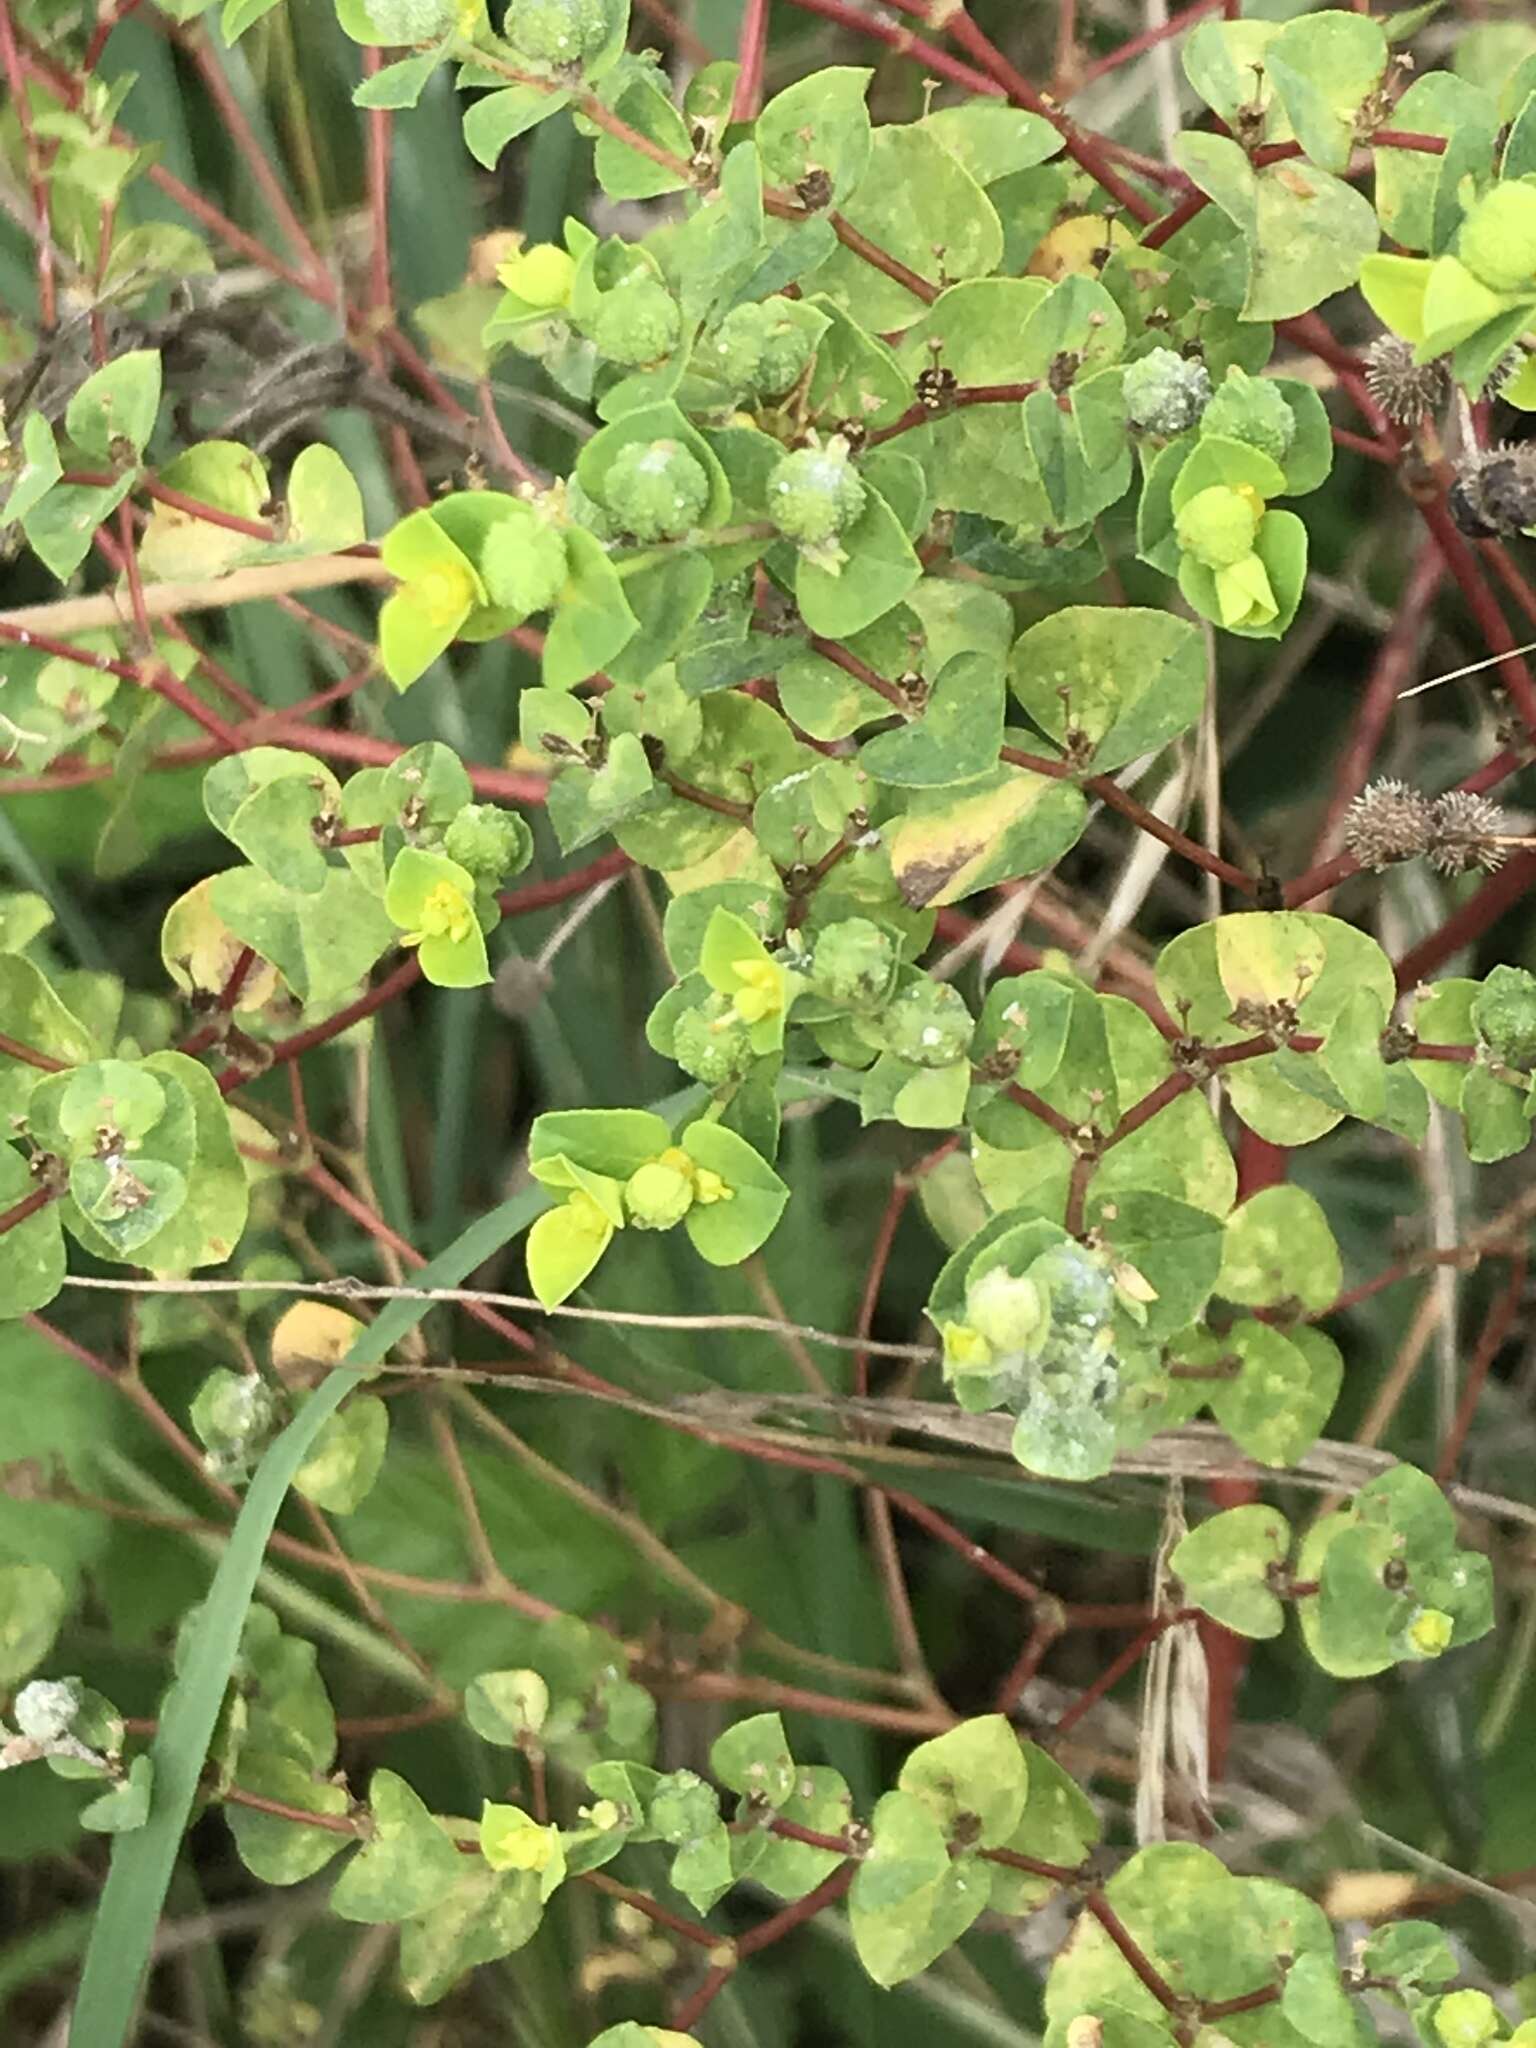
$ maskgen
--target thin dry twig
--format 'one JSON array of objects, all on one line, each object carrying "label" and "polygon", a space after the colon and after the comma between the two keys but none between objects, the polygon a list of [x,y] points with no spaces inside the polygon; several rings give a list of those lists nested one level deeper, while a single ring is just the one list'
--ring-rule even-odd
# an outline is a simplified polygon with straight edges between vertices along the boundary
[{"label": "thin dry twig", "polygon": [[726,1330],[759,1333],[835,1349],[927,1363],[939,1357],[936,1347],[843,1335],[768,1315],[722,1313],[705,1315],[668,1314],[608,1309],[567,1303],[548,1309],[534,1297],[488,1290],[378,1285],[347,1277],[334,1280],[228,1280],[208,1279],[162,1280],[69,1275],[66,1287],[146,1295],[207,1295],[213,1293],[266,1293],[324,1298],[356,1303],[424,1299],[442,1304],[503,1308],[550,1316],[637,1327],[701,1332]]}]

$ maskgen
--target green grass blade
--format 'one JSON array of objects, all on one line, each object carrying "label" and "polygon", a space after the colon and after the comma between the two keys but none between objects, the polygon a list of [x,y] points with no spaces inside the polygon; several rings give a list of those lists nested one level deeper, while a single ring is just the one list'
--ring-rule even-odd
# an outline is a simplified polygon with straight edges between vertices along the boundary
[{"label": "green grass blade", "polygon": [[[389,1304],[269,1449],[255,1473],[190,1642],[184,1670],[168,1694],[151,1749],[155,1774],[150,1816],[144,1828],[118,1837],[92,1933],[69,2037],[69,2048],[122,2048],[130,2033],[140,1988],[181,1840],[185,1832],[269,1537],[290,1484],[323,1425],[367,1369],[377,1364],[427,1312],[430,1302],[402,1301]],[[529,1223],[548,1197],[535,1186],[480,1218],[414,1277],[424,1287],[457,1285]]]}]

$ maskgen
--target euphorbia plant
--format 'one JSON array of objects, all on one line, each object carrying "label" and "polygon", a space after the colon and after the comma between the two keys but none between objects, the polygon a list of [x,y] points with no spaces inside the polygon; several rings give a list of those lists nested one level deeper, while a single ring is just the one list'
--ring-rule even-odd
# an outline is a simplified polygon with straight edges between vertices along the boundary
[{"label": "euphorbia plant", "polygon": [[[832,0],[680,8],[582,0],[223,0],[70,9],[0,0],[5,534],[0,838],[18,884],[0,902],[0,1360],[17,1388],[0,1537],[1,1756],[47,1912],[103,1867],[79,1829],[117,1838],[74,2020],[73,2048],[124,2041],[181,1839],[199,1802],[229,1823],[185,1838],[188,1896],[326,1880],[195,1998],[149,1984],[177,2035],[236,2024],[255,2042],[408,2038],[408,2007],[490,2000],[520,2035],[624,2048],[794,2030],[784,1992],[833,1915],[895,2015],[971,2036],[1020,2019],[1052,2048],[1342,2048],[1384,2037],[1462,2048],[1531,2037],[1514,1949],[1462,1904],[1526,1888],[1530,1609],[1510,1531],[1533,1523],[1517,1348],[1531,1202],[1515,1170],[1536,1108],[1536,988],[1521,909],[1534,851],[1514,786],[1536,748],[1536,692],[1513,621],[1536,618],[1518,541],[1536,526],[1536,28],[1407,14],[1196,6],[1128,38],[1106,18],[900,0],[895,19]],[[1254,1723],[1378,1713],[1402,1708],[1319,1843],[1233,1823],[1275,1807]],[[1435,1878],[1357,1914],[1340,1901],[1397,1836]],[[1402,699],[1439,653],[1466,692],[1424,725]],[[179,78],[198,148],[142,148]],[[1146,1660],[1135,1742],[1104,1702]],[[71,1947],[40,1929],[33,1987]],[[357,145],[331,164],[321,103]]]}]

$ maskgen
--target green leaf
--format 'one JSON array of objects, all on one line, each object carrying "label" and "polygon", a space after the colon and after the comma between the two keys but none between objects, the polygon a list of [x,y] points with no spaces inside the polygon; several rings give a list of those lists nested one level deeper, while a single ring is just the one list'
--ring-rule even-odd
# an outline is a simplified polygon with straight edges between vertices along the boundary
[{"label": "green leaf", "polygon": [[[805,1896],[838,1867],[840,1853],[758,1831],[735,1838],[735,1857],[738,1873],[787,1901]],[[821,1765],[796,1766],[792,1794],[777,1810],[781,1818],[815,1833],[839,1836],[853,1820],[852,1798],[846,1782],[837,1770]]]},{"label": "green leaf", "polygon": [[559,775],[551,786],[547,802],[550,821],[563,852],[571,853],[656,805],[658,788],[641,736],[623,732],[611,741],[602,768],[594,770],[572,765]]},{"label": "green leaf", "polygon": [[[110,1260],[127,1258],[151,1271],[181,1273],[230,1258],[245,1227],[250,1187],[231,1132],[228,1106],[210,1072],[196,1060],[178,1052],[158,1052],[142,1062],[145,1072],[164,1083],[166,1110],[147,1137],[121,1158],[77,1159],[70,1179],[78,1194],[65,1205],[64,1219],[71,1232],[96,1255]],[[69,1149],[56,1119],[71,1085],[67,1077],[47,1078],[32,1099],[33,1120],[39,1135],[56,1149]]]},{"label": "green leaf", "polygon": [[1493,1626],[1491,1569],[1485,1556],[1455,1548],[1455,1517],[1435,1481],[1410,1466],[1396,1466],[1362,1489],[1352,1504],[1314,1525],[1303,1543],[1297,1565],[1297,1578],[1319,1580],[1319,1592],[1298,1603],[1308,1647],[1324,1669],[1340,1677],[1368,1676],[1398,1661],[1417,1661],[1479,1638]]},{"label": "green leaf", "polygon": [[153,1760],[147,1753],[133,1758],[125,1778],[84,1807],[79,1816],[79,1825],[88,1831],[116,1835],[141,1830],[146,1824],[150,1811],[154,1774]]},{"label": "green leaf", "polygon": [[1354,2007],[1342,1981],[1338,1965],[1332,1956],[1313,1953],[1298,1957],[1286,1973],[1280,2007],[1282,2015],[1301,2035],[1321,2048],[1332,2048],[1335,2043],[1350,2042],[1356,2037]]},{"label": "green leaf", "polygon": [[865,505],[857,520],[837,537],[846,558],[832,571],[808,551],[797,555],[795,598],[802,617],[811,631],[828,637],[841,637],[862,631],[903,599],[921,579],[922,567],[900,520],[876,490],[866,485]]},{"label": "green leaf", "polygon": [[1487,1066],[1477,1063],[1467,1070],[1459,1104],[1465,1121],[1468,1157],[1476,1163],[1490,1163],[1524,1151],[1532,1133],[1525,1092],[1496,1077]]},{"label": "green leaf", "polygon": [[570,528],[566,534],[569,576],[549,621],[542,660],[542,682],[550,690],[569,690],[596,673],[625,647],[640,627],[628,601],[623,582],[601,544],[579,528]]},{"label": "green leaf", "polygon": [[764,1713],[735,1723],[716,1738],[710,1750],[710,1769],[722,1783],[745,1797],[779,1809],[794,1793],[800,1774],[791,1755],[781,1719],[777,1713]]},{"label": "green leaf", "polygon": [[1239,1206],[1227,1221],[1217,1290],[1228,1299],[1251,1307],[1295,1303],[1300,1309],[1319,1311],[1330,1306],[1342,1289],[1342,1267],[1337,1244],[1324,1212],[1314,1197],[1297,1187],[1282,1185],[1264,1189]]},{"label": "green leaf", "polygon": [[[868,170],[841,206],[845,219],[890,255],[935,285],[996,272],[1003,253],[1002,229],[996,210],[973,178],[924,124],[879,126],[873,133]],[[859,256],[839,244],[816,273],[816,287],[873,332],[886,333],[909,326],[924,313],[924,303],[903,284],[875,270]],[[765,163],[772,175],[773,163],[765,148]]]},{"label": "green leaf", "polygon": [[0,512],[0,520],[7,524],[23,520],[51,489],[63,472],[52,428],[44,414],[36,411],[29,413],[22,427],[21,442],[22,460]]},{"label": "green leaf", "polygon": [[112,485],[100,486],[57,483],[20,518],[23,530],[33,551],[60,581],[70,578],[89,553],[95,532],[126,499],[133,486],[134,474],[129,470]]},{"label": "green leaf", "polygon": [[372,1924],[393,1922],[414,1917],[437,1904],[452,1891],[459,1875],[460,1859],[449,1834],[403,1778],[386,1769],[375,1770],[368,1789],[372,1828],[359,1853],[342,1873],[330,1895],[330,1909],[341,1919]]},{"label": "green leaf", "polygon": [[1460,1972],[1456,1957],[1443,1929],[1431,1922],[1408,1919],[1372,1931],[1362,1946],[1362,1967],[1371,1974],[1391,1978],[1404,1987],[1435,1986],[1452,1981]]},{"label": "green leaf", "polygon": [[584,1206],[571,1200],[539,1216],[530,1230],[526,1252],[530,1284],[542,1304],[549,1309],[568,1298],[596,1266],[613,1235],[615,1224],[592,1205]]},{"label": "green leaf", "polygon": [[927,114],[924,124],[983,187],[1057,156],[1063,146],[1059,133],[1042,115],[978,98],[967,103]]},{"label": "green leaf", "polygon": [[[57,1202],[51,1202],[0,1236],[0,1320],[27,1315],[46,1306],[61,1291],[67,1263]],[[8,1211],[35,1192],[37,1185],[20,1154],[8,1146],[0,1147],[0,1212]]]},{"label": "green leaf", "polygon": [[[1392,125],[1411,132],[1443,136],[1448,144],[1442,155],[1378,145],[1375,151],[1374,197],[1383,232],[1403,250],[1442,253],[1462,215],[1458,192],[1469,173],[1480,181],[1490,175],[1499,120],[1497,107],[1490,93],[1446,70],[1434,70],[1412,81],[1394,107]],[[1515,175],[1507,168],[1516,137],[1512,131],[1505,159],[1505,175]]]},{"label": "green leaf", "polygon": [[727,1192],[721,1198],[706,1202],[701,1188],[696,1190],[694,1205],[688,1211],[683,1222],[695,1249],[712,1265],[737,1265],[760,1247],[774,1231],[788,1199],[788,1187],[748,1142],[719,1123],[696,1122],[683,1132],[680,1143],[697,1167],[718,1177]]},{"label": "green leaf", "polygon": [[1300,159],[1275,163],[1255,172],[1240,146],[1229,138],[1186,132],[1174,140],[1173,159],[1240,229],[1248,252],[1248,280],[1241,313],[1246,320],[1278,320],[1301,314],[1357,281],[1363,261],[1376,249],[1379,232],[1375,213],[1367,199],[1337,178]]},{"label": "green leaf", "polygon": [[382,1466],[389,1435],[389,1406],[374,1395],[357,1395],[327,1421],[309,1457],[294,1475],[294,1488],[328,1513],[346,1515],[354,1511],[372,1488]]},{"label": "green leaf", "polygon": [[1342,1377],[1342,1362],[1336,1347],[1324,1334],[1297,1326],[1286,1332],[1251,1318],[1241,1318],[1219,1342],[1197,1350],[1184,1343],[1178,1349],[1196,1363],[1218,1356],[1235,1357],[1240,1363],[1234,1379],[1213,1382],[1209,1398],[1211,1412],[1243,1450],[1262,1464],[1279,1467],[1296,1463],[1316,1442],[1336,1401]]},{"label": "green leaf", "polygon": [[362,108],[401,109],[414,108],[431,77],[444,61],[447,54],[447,45],[440,45],[383,67],[353,88],[352,103]]},{"label": "green leaf", "polygon": [[1273,97],[1265,76],[1265,57],[1268,46],[1279,31],[1279,23],[1261,19],[1205,20],[1197,23],[1183,44],[1182,59],[1186,76],[1199,97],[1230,127],[1242,108],[1265,112]]},{"label": "green leaf", "polygon": [[1221,1220],[1208,1211],[1160,1193],[1129,1188],[1102,1193],[1095,1186],[1089,1206],[1093,1220],[1115,1260],[1132,1269],[1153,1293],[1145,1308],[1144,1334],[1150,1338],[1171,1336],[1200,1314],[1212,1290],[1217,1286],[1224,1240]]},{"label": "green leaf", "polygon": [[288,475],[286,506],[286,544],[303,553],[340,551],[362,542],[367,535],[361,491],[341,457],[325,443],[315,443],[299,452]]},{"label": "green leaf", "polygon": [[351,991],[396,938],[398,931],[375,894],[349,869],[330,869],[323,889],[311,896],[293,896],[254,867],[240,867],[213,876],[208,899],[213,910],[235,936],[273,964],[301,1004],[322,1005]]},{"label": "green leaf", "polygon": [[1394,333],[1417,344],[1423,341],[1425,328],[1425,307],[1432,264],[1418,257],[1381,253],[1368,257],[1361,270],[1360,289],[1369,306]]},{"label": "green leaf", "polygon": [[900,787],[932,788],[972,780],[996,765],[1002,740],[1004,690],[1002,672],[992,655],[962,652],[953,656],[941,670],[919,719],[867,742],[860,752],[860,765],[877,780]]},{"label": "green leaf", "polygon": [[225,0],[220,26],[220,32],[226,44],[233,45],[245,31],[278,4],[278,0]]},{"label": "green leaf", "polygon": [[452,1891],[428,1912],[407,1922],[401,1930],[400,1977],[408,1996],[421,2007],[434,2004],[473,1969],[518,1951],[537,1933],[544,1912],[537,1875],[521,1870],[498,1872],[461,1855],[458,1879]]},{"label": "green leaf", "polygon": [[157,351],[142,349],[125,352],[87,377],[71,398],[66,412],[66,430],[70,438],[87,456],[102,462],[117,463],[120,444],[126,442],[135,459],[141,457],[154,429],[161,391],[161,363]]},{"label": "green leaf", "polygon": [[[1397,996],[1390,964],[1372,938],[1337,919],[1310,912],[1241,912],[1181,933],[1162,950],[1157,969],[1158,997],[1194,1037],[1218,1046],[1250,1038],[1261,1016],[1293,1017],[1300,1032],[1325,1034],[1341,1010],[1363,990],[1389,1009]],[[1344,1103],[1304,1091],[1285,1077],[1301,1061],[1300,1072],[1321,1071],[1319,1056],[1284,1053],[1253,1056],[1224,1070],[1222,1079],[1238,1115],[1261,1136],[1285,1146],[1305,1143],[1334,1127],[1344,1113]]]},{"label": "green leaf", "polygon": [[[1101,1835],[1099,1821],[1092,1802],[1062,1766],[1044,1750],[1026,1740],[1018,1743],[1028,1771],[1028,1796],[1021,1821],[1004,1846],[1018,1854],[1073,1870],[1084,1862]],[[1031,1911],[1059,1889],[1054,1880],[999,1865],[992,1869],[990,1906],[994,1912],[1021,1913]]]},{"label": "green leaf", "polygon": [[1012,691],[1031,718],[1062,747],[1072,761],[1096,773],[1110,772],[1174,739],[1198,719],[1206,688],[1206,656],[1199,631],[1183,620],[1148,610],[1087,606],[1067,607],[1031,627],[1015,643],[1009,671]]},{"label": "green leaf", "polygon": [[473,1730],[485,1740],[501,1747],[518,1748],[542,1730],[550,1707],[549,1687],[537,1671],[528,1669],[482,1672],[465,1690],[465,1716]]},{"label": "green leaf", "polygon": [[[347,1835],[318,1826],[311,1827],[231,1801],[222,1809],[242,1863],[261,1883],[286,1886],[313,1876],[347,1846]],[[235,1786],[263,1798],[325,1817],[340,1818],[347,1814],[350,1802],[345,1786],[335,1783],[295,1757],[256,1747],[247,1741],[241,1748],[235,1774]]]},{"label": "green leaf", "polygon": [[1169,1568],[1183,1584],[1185,1597],[1216,1620],[1240,1634],[1261,1639],[1278,1635],[1284,1626],[1284,1607],[1270,1586],[1271,1569],[1284,1563],[1292,1537],[1286,1517],[1268,1506],[1253,1505],[1231,1509],[1210,1518],[1180,1539],[1169,1560]]},{"label": "green leaf", "polygon": [[1342,174],[1349,168],[1361,106],[1380,85],[1389,54],[1382,26],[1367,17],[1343,10],[1326,10],[1289,22],[1265,49],[1265,73],[1307,157],[1326,171]]},{"label": "green leaf", "polygon": [[150,1242],[179,1212],[187,1200],[187,1180],[178,1168],[156,1158],[137,1160],[130,1166],[118,1167],[96,1158],[76,1160],[70,1170],[69,1193],[80,1214],[89,1220],[110,1245],[116,1256],[124,1258]]},{"label": "green leaf", "polygon": [[1029,1774],[1023,1748],[1006,1716],[995,1714],[967,1721],[914,1749],[907,1758],[898,1777],[899,1788],[929,1808],[951,1839],[965,1846],[999,1847],[1009,1839],[1022,1821],[1028,1794]]},{"label": "green leaf", "polygon": [[865,99],[872,72],[863,68],[831,66],[818,68],[771,98],[756,121],[754,133],[766,176],[774,182],[796,188],[813,171],[823,172],[830,185],[829,204],[838,205],[861,184],[870,162],[873,140]]},{"label": "green leaf", "polygon": [[855,1875],[849,1897],[850,1930],[860,1962],[876,1983],[886,1988],[919,1973],[965,1931],[986,1906],[989,1890],[988,1867],[968,1861],[963,1868],[951,1867],[946,1839],[936,1816],[919,1800],[899,1789],[882,1796],[871,1819],[873,1843]]},{"label": "green leaf", "polygon": [[[85,1026],[70,1012],[36,964],[18,954],[0,953],[0,1034],[68,1067],[92,1059],[98,1050]],[[44,1071],[28,1061],[17,1059],[0,1049],[0,1116],[8,1126],[24,1117],[32,1093],[45,1077]]]},{"label": "green leaf", "polygon": [[536,1177],[542,1163],[557,1156],[571,1160],[593,1173],[623,1181],[667,1147],[672,1136],[665,1119],[651,1111],[638,1109],[582,1109],[546,1112],[535,1118],[530,1134],[528,1159]]},{"label": "green leaf", "polygon": [[[891,424],[907,406],[911,387],[891,348],[859,322],[842,304],[818,294],[806,302],[830,322],[814,358],[807,401],[813,416],[835,426],[847,419],[859,420],[872,429]],[[807,236],[808,227],[797,229],[797,239]]]},{"label": "green leaf", "polygon": [[51,1648],[70,1602],[64,1585],[51,1569],[41,1564],[12,1564],[0,1566],[0,1685],[10,1690],[40,1664]]},{"label": "green leaf", "polygon": [[[353,1342],[343,1366],[335,1370],[266,1454],[243,1503],[206,1600],[187,1638],[178,1679],[164,1700],[152,1750],[156,1775],[149,1824],[115,1845],[108,1880],[95,1918],[71,2025],[71,2048],[122,2048],[137,2009],[139,1990],[170,1876],[196,1793],[267,1543],[292,1478],[327,1418],[356,1385],[359,1372],[378,1363],[428,1313],[428,1299],[393,1302]],[[524,1226],[543,1195],[529,1190],[478,1219],[416,1275],[425,1290],[460,1284]]]},{"label": "green leaf", "polygon": [[565,90],[517,83],[475,101],[463,115],[464,141],[471,155],[485,169],[494,170],[507,144],[570,104],[572,94]]},{"label": "green leaf", "polygon": [[257,746],[213,764],[203,778],[203,802],[210,821],[280,888],[311,896],[323,888],[330,870],[315,835],[314,822],[321,813],[340,808],[340,787],[331,772],[315,757],[286,748]]},{"label": "green leaf", "polygon": [[[264,551],[267,544],[156,499],[140,545],[140,562],[145,574],[164,579],[215,576]],[[211,440],[193,445],[160,470],[160,482],[204,504],[246,520],[258,520],[271,491],[265,466],[252,450],[233,440]]]},{"label": "green leaf", "polygon": [[963,788],[915,796],[887,839],[892,869],[904,902],[915,909],[951,904],[987,886],[1050,866],[1076,842],[1086,821],[1086,802],[1075,785],[1006,766]]},{"label": "green leaf", "polygon": [[605,129],[597,135],[593,168],[604,193],[616,200],[653,198],[690,187],[692,146],[688,125],[669,97],[665,80],[653,72],[639,72],[612,104],[612,111],[631,129],[679,160],[678,168],[670,168]]}]

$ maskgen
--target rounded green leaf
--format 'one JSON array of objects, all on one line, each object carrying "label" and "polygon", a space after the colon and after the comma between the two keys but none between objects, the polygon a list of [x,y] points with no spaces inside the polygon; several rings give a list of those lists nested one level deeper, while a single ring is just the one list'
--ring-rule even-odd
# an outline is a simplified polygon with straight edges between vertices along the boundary
[{"label": "rounded green leaf", "polygon": [[501,1747],[517,1748],[540,1733],[550,1708],[549,1686],[536,1670],[524,1669],[483,1672],[465,1690],[465,1717],[482,1739]]},{"label": "rounded green leaf", "polygon": [[302,450],[293,463],[287,484],[285,537],[288,546],[304,553],[340,551],[363,542],[366,531],[361,491],[341,457],[325,443],[314,443]]},{"label": "rounded green leaf", "polygon": [[1260,1463],[1278,1467],[1298,1462],[1321,1434],[1337,1398],[1343,1370],[1338,1350],[1324,1334],[1300,1327],[1285,1331],[1252,1318],[1240,1318],[1216,1347],[1219,1356],[1237,1361],[1232,1378],[1213,1381],[1209,1398],[1210,1411],[1239,1445]]},{"label": "rounded green leaf", "polygon": [[1338,1246],[1322,1208],[1313,1196],[1293,1186],[1275,1186],[1262,1190],[1235,1209],[1227,1222],[1216,1289],[1228,1299],[1249,1306],[1274,1306],[1291,1301],[1304,1310],[1324,1310],[1338,1297],[1342,1283],[1342,1266]]},{"label": "rounded green leaf", "polygon": [[27,1676],[49,1653],[69,1604],[65,1587],[52,1570],[42,1564],[12,1564],[0,1566],[0,1685],[8,1689]]},{"label": "rounded green leaf", "polygon": [[161,390],[161,364],[158,351],[141,349],[125,352],[88,376],[69,400],[65,422],[69,437],[89,457],[106,464],[116,464],[125,447],[130,460],[142,456],[155,426]]},{"label": "rounded green leaf", "polygon": [[826,179],[828,203],[839,203],[860,184],[871,156],[871,125],[865,102],[872,71],[862,68],[830,66],[817,69],[771,98],[758,117],[754,132],[766,175],[773,181],[794,188],[815,171]]},{"label": "rounded green leaf", "polygon": [[588,1197],[577,1196],[537,1218],[530,1230],[526,1253],[530,1283],[537,1298],[548,1309],[565,1300],[595,1268],[610,1240],[615,1226]]},{"label": "rounded green leaf", "polygon": [[1278,1635],[1284,1626],[1284,1609],[1271,1584],[1271,1572],[1283,1563],[1290,1548],[1291,1532],[1285,1517],[1269,1506],[1255,1505],[1231,1509],[1202,1523],[1179,1540],[1168,1563],[1183,1585],[1185,1597],[1219,1622],[1241,1634],[1261,1638]]},{"label": "rounded green leaf", "polygon": [[298,1491],[328,1513],[351,1514],[368,1494],[382,1469],[389,1433],[389,1406],[376,1396],[356,1394],[326,1423],[306,1461],[298,1470],[293,1482]]},{"label": "rounded green leaf", "polygon": [[[317,1873],[347,1845],[346,1834],[276,1816],[231,1801],[223,1809],[241,1861],[260,1882],[282,1886],[297,1883]],[[247,1744],[241,1748],[235,1779],[238,1788],[289,1807],[336,1819],[347,1814],[350,1802],[346,1789],[293,1757]]]},{"label": "rounded green leaf", "polygon": [[1206,687],[1206,656],[1200,632],[1186,621],[1161,612],[1113,607],[1074,606],[1062,610],[1028,629],[1014,645],[1009,679],[1015,696],[1038,725],[1063,747],[1072,761],[1096,773],[1109,772],[1179,736],[1198,718]]},{"label": "rounded green leaf", "polygon": [[[0,1320],[27,1315],[46,1306],[61,1291],[67,1264],[58,1202],[50,1202],[0,1236]],[[0,1148],[0,1212],[9,1210],[36,1193],[38,1187],[21,1155],[8,1145]]]},{"label": "rounded green leaf", "polygon": [[788,1199],[788,1187],[745,1139],[720,1124],[701,1122],[692,1125],[681,1135],[681,1146],[697,1167],[694,1202],[683,1221],[695,1249],[713,1265],[735,1265],[751,1255],[771,1236]]},{"label": "rounded green leaf", "polygon": [[910,1752],[897,1779],[901,1790],[922,1802],[937,1818],[951,1841],[962,1847],[1000,1847],[1020,1825],[1028,1796],[1029,1772],[1022,1746],[1006,1716],[995,1714],[966,1721]]},{"label": "rounded green leaf", "polygon": [[357,1856],[345,1869],[330,1894],[331,1911],[344,1920],[377,1924],[409,1919],[439,1903],[453,1888],[460,1872],[460,1857],[445,1826],[435,1818],[405,1780],[387,1769],[375,1770],[369,1789],[370,1832]]}]

